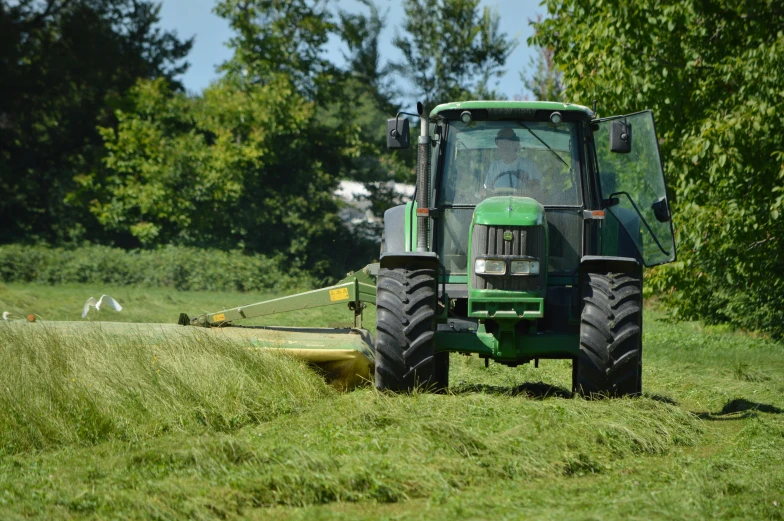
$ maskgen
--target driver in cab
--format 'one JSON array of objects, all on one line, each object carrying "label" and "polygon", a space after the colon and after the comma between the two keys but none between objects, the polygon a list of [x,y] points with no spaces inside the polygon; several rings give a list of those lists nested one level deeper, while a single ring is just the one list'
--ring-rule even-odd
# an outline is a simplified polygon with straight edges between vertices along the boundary
[{"label": "driver in cab", "polygon": [[500,158],[492,163],[488,170],[483,187],[485,192],[491,195],[496,190],[503,188],[515,190],[521,193],[523,186],[534,191],[539,187],[541,180],[541,175],[532,160],[517,156],[520,149],[520,140],[512,128],[506,127],[498,131],[495,140]]}]

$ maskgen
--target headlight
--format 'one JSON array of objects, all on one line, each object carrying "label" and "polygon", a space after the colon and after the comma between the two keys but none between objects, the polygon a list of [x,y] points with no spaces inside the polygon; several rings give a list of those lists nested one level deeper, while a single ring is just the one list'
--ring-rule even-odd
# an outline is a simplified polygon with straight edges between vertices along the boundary
[{"label": "headlight", "polygon": [[519,260],[517,261],[511,261],[510,269],[512,274],[521,275],[538,275],[540,270],[540,265],[538,260]]},{"label": "headlight", "polygon": [[506,273],[506,265],[505,261],[497,259],[477,259],[475,262],[475,273],[480,274],[502,275]]},{"label": "headlight", "polygon": [[530,274],[530,262],[526,260],[522,261],[511,261],[511,274]]}]

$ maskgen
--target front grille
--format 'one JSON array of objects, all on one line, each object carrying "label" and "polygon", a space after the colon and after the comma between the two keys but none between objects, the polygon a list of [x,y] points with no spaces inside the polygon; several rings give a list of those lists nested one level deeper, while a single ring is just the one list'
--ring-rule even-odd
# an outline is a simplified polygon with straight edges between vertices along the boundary
[{"label": "front grille", "polygon": [[[471,261],[470,267],[472,288],[477,289],[492,289],[514,291],[541,291],[544,287],[547,266],[545,262],[545,234],[543,226],[496,226],[474,225],[473,230]],[[501,276],[493,275],[478,275],[474,273],[474,268],[477,257],[482,255],[495,256],[502,258],[508,258],[520,256],[532,256],[540,259],[540,272],[538,276],[505,275]],[[512,233],[512,241],[505,241],[503,237],[507,231]]]}]

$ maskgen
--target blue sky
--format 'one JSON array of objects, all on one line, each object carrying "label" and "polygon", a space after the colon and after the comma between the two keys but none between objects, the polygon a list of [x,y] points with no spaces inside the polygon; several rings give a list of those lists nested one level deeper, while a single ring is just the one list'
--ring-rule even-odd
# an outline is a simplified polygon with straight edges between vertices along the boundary
[{"label": "blue sky", "polygon": [[[214,67],[230,57],[230,50],[224,45],[232,35],[227,23],[211,12],[216,0],[162,0],[161,25],[166,29],[176,31],[181,38],[195,36],[195,43],[189,56],[190,68],[182,78],[187,91],[199,92],[217,77]],[[507,61],[506,73],[500,80],[496,88],[510,99],[525,95],[518,73],[528,65],[532,53],[525,41],[532,33],[527,19],[535,18],[537,13],[544,13],[544,8],[538,5],[538,0],[481,0],[481,5],[497,9],[501,17],[500,30],[520,42]],[[381,37],[380,51],[384,60],[397,60],[400,56],[391,41],[403,19],[402,1],[398,0],[375,0],[383,11],[388,9],[387,25]],[[340,42],[332,40],[326,50],[328,58],[335,63],[343,63]],[[333,0],[333,4],[347,11],[363,11],[357,0]]]}]

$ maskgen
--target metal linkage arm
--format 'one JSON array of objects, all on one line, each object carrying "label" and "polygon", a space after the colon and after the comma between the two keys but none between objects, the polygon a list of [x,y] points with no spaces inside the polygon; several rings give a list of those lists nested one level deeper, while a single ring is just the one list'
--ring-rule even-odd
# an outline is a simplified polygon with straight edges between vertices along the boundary
[{"label": "metal linkage arm", "polygon": [[367,302],[375,304],[376,300],[376,278],[378,271],[379,264],[370,264],[358,272],[353,272],[333,286],[297,294],[201,315],[191,320],[185,314],[181,314],[179,323],[185,325],[189,324],[207,327],[216,327],[228,325],[233,321],[292,311],[308,309],[339,304],[347,304],[349,309],[354,312],[354,327],[362,327],[362,310]]}]

